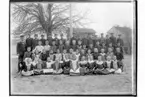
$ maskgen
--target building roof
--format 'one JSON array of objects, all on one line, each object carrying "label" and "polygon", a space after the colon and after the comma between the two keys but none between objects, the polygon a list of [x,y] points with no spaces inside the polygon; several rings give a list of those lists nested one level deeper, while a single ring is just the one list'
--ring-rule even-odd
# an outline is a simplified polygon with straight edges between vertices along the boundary
[{"label": "building roof", "polygon": [[86,33],[95,34],[97,32],[95,30],[87,28],[73,28],[73,32],[76,33]]}]

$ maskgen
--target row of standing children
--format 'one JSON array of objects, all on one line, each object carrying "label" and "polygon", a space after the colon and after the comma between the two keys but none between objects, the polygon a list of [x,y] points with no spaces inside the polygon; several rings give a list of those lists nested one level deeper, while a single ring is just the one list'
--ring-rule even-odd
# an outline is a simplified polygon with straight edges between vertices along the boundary
[{"label": "row of standing children", "polygon": [[[64,41],[60,40],[58,45],[56,45],[56,40],[51,41],[52,43],[53,44],[49,45],[50,41],[42,39],[37,41],[38,42],[38,46],[37,43],[33,42],[37,38],[33,39],[29,37],[26,40],[26,42],[24,42],[24,36],[20,36],[22,41],[17,44],[17,53],[19,54],[19,58],[18,69],[20,72],[21,70],[23,75],[30,75],[46,73],[52,73],[59,74],[61,73],[73,75],[74,74],[82,74],[80,75],[89,74],[104,74],[117,73],[121,73],[123,69],[123,65],[122,61],[123,57],[123,51],[122,46],[120,42],[118,42],[114,45],[111,41],[107,47],[107,43],[99,41],[96,41],[96,45],[94,46],[93,42],[88,45],[87,45],[80,40],[72,39],[73,40],[66,40],[64,45]],[[71,41],[72,44],[70,46],[70,41]],[[27,49],[27,51],[24,50]]]}]

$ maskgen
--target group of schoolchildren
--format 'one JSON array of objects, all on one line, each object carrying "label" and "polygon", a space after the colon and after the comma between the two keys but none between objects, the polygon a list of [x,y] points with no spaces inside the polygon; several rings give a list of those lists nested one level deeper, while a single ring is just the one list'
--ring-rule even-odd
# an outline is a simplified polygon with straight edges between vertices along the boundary
[{"label": "group of schoolchildren", "polygon": [[41,35],[41,39],[38,39],[38,34],[34,34],[34,39],[32,39],[30,34],[25,40],[23,35],[20,36],[21,41],[17,43],[18,64],[18,72],[20,72],[23,76],[27,76],[45,74],[57,74],[76,75],[80,75],[101,74],[99,75],[115,74],[115,73],[119,74],[123,72],[123,65],[122,59],[124,58],[123,53],[123,41],[120,34],[118,38],[115,37],[113,33],[111,33],[111,36],[107,35],[106,36],[105,38],[103,34],[101,34],[101,37],[92,37],[84,38],[82,39],[73,37],[70,39],[63,39],[63,37],[60,38],[62,39],[58,39],[55,35],[55,38],[50,38],[50,37],[46,39],[45,40],[44,35]]}]

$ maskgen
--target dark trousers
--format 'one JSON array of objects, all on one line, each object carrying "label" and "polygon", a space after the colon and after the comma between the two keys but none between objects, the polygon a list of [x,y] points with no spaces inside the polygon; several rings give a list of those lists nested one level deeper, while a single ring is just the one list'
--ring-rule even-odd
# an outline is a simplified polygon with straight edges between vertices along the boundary
[{"label": "dark trousers", "polygon": [[21,70],[20,63],[22,66],[24,62],[23,61],[24,56],[24,52],[23,52],[19,54],[18,59],[18,72],[22,71]]}]

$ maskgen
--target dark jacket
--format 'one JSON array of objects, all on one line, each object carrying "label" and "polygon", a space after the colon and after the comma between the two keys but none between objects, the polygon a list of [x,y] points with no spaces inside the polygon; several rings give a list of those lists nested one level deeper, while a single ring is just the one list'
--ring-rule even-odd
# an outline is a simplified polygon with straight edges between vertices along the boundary
[{"label": "dark jacket", "polygon": [[26,41],[26,47],[31,47],[32,49],[33,45],[33,38],[27,38]]},{"label": "dark jacket", "polygon": [[122,61],[123,58],[124,60],[124,57],[122,53],[121,52],[119,53],[116,52],[115,55],[117,58],[117,60]]},{"label": "dark jacket", "polygon": [[26,49],[25,50],[26,44],[23,42],[18,42],[17,45],[17,54],[22,55],[24,55],[24,53]]}]

